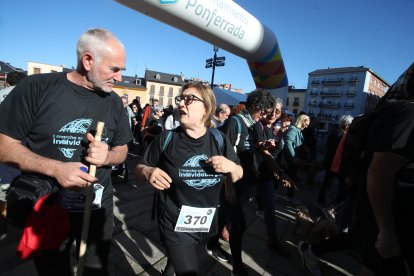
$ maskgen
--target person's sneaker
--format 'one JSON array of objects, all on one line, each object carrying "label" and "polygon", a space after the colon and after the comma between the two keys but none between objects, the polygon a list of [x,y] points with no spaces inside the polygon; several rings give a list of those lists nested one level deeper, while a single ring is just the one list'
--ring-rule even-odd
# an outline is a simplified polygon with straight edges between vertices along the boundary
[{"label": "person's sneaker", "polygon": [[229,262],[231,258],[231,255],[219,246],[209,246],[207,245],[206,249],[208,254],[212,256],[218,260],[222,262]]},{"label": "person's sneaker", "polygon": [[302,261],[302,264],[306,270],[307,269],[312,275],[316,276],[320,276],[322,275],[320,269],[318,260],[311,250],[311,246],[306,244],[302,241],[298,243],[298,251]]},{"label": "person's sneaker", "polygon": [[334,208],[326,208],[322,209],[322,210],[326,218],[330,221],[334,223],[336,222],[336,213]]},{"label": "person's sneaker", "polygon": [[232,271],[231,276],[248,276],[249,274],[247,272],[246,268],[242,265],[238,266],[234,266]]},{"label": "person's sneaker", "polygon": [[290,256],[290,252],[286,246],[281,242],[276,239],[270,239],[267,241],[267,245],[270,249],[274,250],[280,254],[285,257],[289,257]]}]

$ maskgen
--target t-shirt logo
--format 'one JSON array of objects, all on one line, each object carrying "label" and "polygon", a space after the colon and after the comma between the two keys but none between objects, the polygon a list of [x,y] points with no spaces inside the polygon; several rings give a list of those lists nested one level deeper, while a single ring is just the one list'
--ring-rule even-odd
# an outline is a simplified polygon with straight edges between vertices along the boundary
[{"label": "t-shirt logo", "polygon": [[192,187],[197,190],[201,190],[205,188],[213,186],[220,182],[220,174],[214,172],[209,164],[204,163],[209,158],[204,154],[194,156],[185,162],[183,168],[179,169],[179,177],[184,179],[183,180],[188,186]]},{"label": "t-shirt logo", "polygon": [[65,125],[60,129],[58,134],[53,134],[53,145],[64,145],[64,147],[57,147],[63,154],[66,158],[71,159],[79,145],[80,145],[92,122],[92,119],[81,118],[70,122]]}]

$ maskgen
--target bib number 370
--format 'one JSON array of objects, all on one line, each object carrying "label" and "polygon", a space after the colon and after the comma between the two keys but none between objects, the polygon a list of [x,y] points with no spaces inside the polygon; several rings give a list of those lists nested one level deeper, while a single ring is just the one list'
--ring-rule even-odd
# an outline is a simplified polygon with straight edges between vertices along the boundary
[{"label": "bib number 370", "polygon": [[216,209],[217,208],[199,208],[188,206],[183,205],[180,212],[174,231],[179,232],[209,232],[211,225]]}]

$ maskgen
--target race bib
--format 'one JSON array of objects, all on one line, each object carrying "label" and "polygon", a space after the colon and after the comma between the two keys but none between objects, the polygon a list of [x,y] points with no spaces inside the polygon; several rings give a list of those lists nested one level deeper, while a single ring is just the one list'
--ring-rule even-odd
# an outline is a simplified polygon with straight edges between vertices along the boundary
[{"label": "race bib", "polygon": [[174,231],[179,232],[209,232],[211,225],[216,209],[217,208],[199,208],[188,206],[183,205],[180,212]]},{"label": "race bib", "polygon": [[[86,198],[86,193],[85,189],[78,190],[74,190],[62,189],[61,192],[61,203],[62,207],[70,211],[77,212],[83,212],[85,204]],[[94,183],[93,186],[93,196],[92,194],[93,201],[91,206],[91,210],[101,208],[102,197],[104,188],[100,183]]]}]

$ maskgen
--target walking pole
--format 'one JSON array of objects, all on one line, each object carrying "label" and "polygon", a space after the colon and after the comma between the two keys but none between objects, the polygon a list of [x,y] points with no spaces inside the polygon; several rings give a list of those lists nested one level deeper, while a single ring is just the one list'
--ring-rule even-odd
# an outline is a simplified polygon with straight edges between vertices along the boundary
[{"label": "walking pole", "polygon": [[[77,271],[77,276],[82,276],[85,262],[85,254],[87,246],[88,233],[89,229],[90,219],[92,200],[93,187],[92,183],[88,182],[85,189],[86,196],[85,203],[83,221],[81,236],[81,240],[80,244]],[[104,122],[98,122],[95,137],[95,141],[101,141],[102,132],[104,127]],[[96,172],[96,166],[91,164],[89,168],[89,175],[95,176]]]}]

